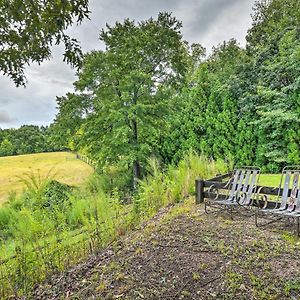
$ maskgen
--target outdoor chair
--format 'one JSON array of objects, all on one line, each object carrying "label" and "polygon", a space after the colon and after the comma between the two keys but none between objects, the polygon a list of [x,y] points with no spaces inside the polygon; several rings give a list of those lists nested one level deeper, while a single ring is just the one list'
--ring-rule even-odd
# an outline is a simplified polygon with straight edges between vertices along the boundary
[{"label": "outdoor chair", "polygon": [[[257,210],[255,216],[255,223],[257,227],[264,226],[286,218],[298,221],[297,222],[297,234],[299,237],[300,229],[299,221],[300,216],[300,166],[286,166],[282,172],[280,183],[278,190],[277,198],[275,203],[275,207],[269,209],[268,207],[271,202],[265,194],[262,198],[264,204],[262,208]],[[260,224],[258,222],[259,217],[263,218],[268,219],[268,221]],[[258,197],[260,193],[258,190]]]},{"label": "outdoor chair", "polygon": [[[251,208],[258,182],[260,174],[260,169],[256,167],[243,167],[234,170],[231,177],[223,189],[228,189],[225,199],[221,197],[218,188],[214,184],[209,187],[208,194],[212,196],[204,200],[205,213],[215,212],[224,209],[224,207],[230,211],[236,208]],[[213,211],[209,211],[208,206],[218,208]]]}]

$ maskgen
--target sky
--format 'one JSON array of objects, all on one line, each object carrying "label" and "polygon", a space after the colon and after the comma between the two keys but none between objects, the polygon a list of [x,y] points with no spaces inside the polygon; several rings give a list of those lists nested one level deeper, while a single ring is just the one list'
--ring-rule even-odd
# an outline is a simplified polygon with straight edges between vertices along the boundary
[{"label": "sky", "polygon": [[[99,40],[99,32],[107,24],[112,25],[117,21],[123,21],[126,17],[138,21],[157,16],[160,11],[172,12],[174,16],[183,23],[183,38],[191,43],[199,43],[205,47],[209,53],[212,47],[233,37],[244,47],[247,30],[251,27],[251,14],[254,0],[90,0],[89,8],[91,12],[90,18],[79,25],[75,25],[67,31],[69,35],[78,39],[84,52],[88,52],[95,49],[104,49],[104,45]],[[62,96],[73,91],[73,83],[76,79],[75,70],[62,61],[63,47],[57,46],[53,48],[53,57],[40,65],[34,64],[26,68],[26,75],[28,82],[26,87],[15,87],[14,83],[7,77],[0,75],[0,128],[9,128],[18,127],[24,124],[49,125],[53,120],[56,113],[56,96]]]}]

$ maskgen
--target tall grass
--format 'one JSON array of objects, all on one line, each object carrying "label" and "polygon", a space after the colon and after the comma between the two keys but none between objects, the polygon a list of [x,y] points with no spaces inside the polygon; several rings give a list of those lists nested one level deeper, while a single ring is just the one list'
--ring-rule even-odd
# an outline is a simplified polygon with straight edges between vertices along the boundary
[{"label": "tall grass", "polygon": [[[28,293],[34,284],[46,278],[50,272],[61,271],[89,253],[104,246],[109,240],[114,239],[121,227],[126,227],[127,218],[117,219],[121,207],[113,197],[108,197],[98,185],[99,181],[95,179],[84,190],[70,190],[67,186],[56,183],[52,180],[46,180],[40,184],[38,178],[32,177],[32,183],[28,182],[28,188],[21,199],[17,198],[0,209],[0,230],[1,234],[0,247],[0,262],[8,257],[13,256],[9,261],[0,265],[0,294],[4,299],[9,293],[18,296]],[[57,201],[58,197],[53,192],[57,190],[65,201]],[[64,188],[67,196],[63,194]],[[60,189],[56,190],[58,185]]]},{"label": "tall grass", "polygon": [[22,179],[20,182],[20,175],[24,180],[24,172],[36,171],[39,170],[40,175],[42,178],[47,176],[50,168],[55,168],[55,178],[60,181],[71,185],[80,186],[85,182],[87,177],[94,173],[92,168],[88,165],[77,159],[73,153],[65,152],[53,152],[51,153],[44,153],[25,155],[6,157],[1,157],[0,160],[0,205],[7,202],[9,193],[11,190],[20,195],[22,192],[24,185]]},{"label": "tall grass", "polygon": [[[50,177],[44,181],[34,176],[27,176],[27,189],[22,197],[13,197],[7,205],[0,208],[0,296],[4,298],[10,295],[20,296],[29,294],[33,286],[47,277],[49,273],[62,271],[85,257],[89,254],[99,250],[119,236],[154,214],[162,207],[182,201],[194,191],[194,182],[197,177],[207,178],[226,171],[226,165],[221,162],[215,162],[191,152],[176,166],[170,166],[163,171],[157,159],[149,159],[148,176],[140,181],[138,190],[134,196],[132,202],[125,205],[117,189],[107,190],[107,180],[104,176],[93,175],[84,187],[75,189],[57,182]],[[1,264],[1,260],[5,260],[9,255],[14,257]]]},{"label": "tall grass", "polygon": [[140,181],[140,190],[134,202],[136,207],[136,211],[144,215],[155,212],[161,207],[169,204],[173,204],[183,200],[194,192],[196,178],[206,179],[220,173],[223,173],[227,171],[228,167],[224,162],[210,160],[203,156],[190,151],[179,163],[177,166],[171,165],[163,173],[158,161],[153,158],[149,160],[149,174],[145,179]]}]

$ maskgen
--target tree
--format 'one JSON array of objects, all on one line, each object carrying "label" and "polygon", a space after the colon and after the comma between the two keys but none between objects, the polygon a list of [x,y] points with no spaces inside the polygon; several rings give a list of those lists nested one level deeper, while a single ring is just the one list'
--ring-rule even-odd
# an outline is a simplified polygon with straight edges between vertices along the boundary
[{"label": "tree", "polygon": [[297,134],[299,127],[300,113],[299,109],[300,75],[299,63],[300,45],[299,24],[300,20],[299,9],[299,0],[273,0],[271,1],[263,1],[257,2],[254,9],[253,22],[253,26],[249,31],[247,37],[247,48],[248,56],[252,56],[252,73],[256,75],[256,80],[249,80],[248,83],[249,88],[244,90],[244,102],[252,103],[252,107],[256,107],[252,113],[252,117],[255,121],[257,138],[256,157],[256,163],[263,166],[272,171],[277,171],[287,164],[291,163],[295,164],[299,163],[299,141]]},{"label": "tree", "polygon": [[[79,74],[79,78],[75,85],[78,92],[85,95],[85,101],[82,107],[82,117],[84,121],[81,127],[83,146],[102,165],[113,163],[123,164],[133,169],[134,185],[142,175],[142,170],[148,157],[156,151],[159,132],[165,127],[167,115],[170,111],[170,96],[178,92],[184,79],[188,61],[188,51],[186,43],[182,40],[181,29],[182,24],[168,13],[160,13],[156,20],[152,18],[146,21],[136,23],[127,19],[122,23],[116,23],[114,27],[107,26],[100,34],[100,39],[106,44],[106,51],[94,51],[85,56],[83,67]],[[59,103],[59,109],[63,107],[64,103]]]},{"label": "tree", "polygon": [[2,0],[0,6],[0,69],[3,73],[11,78],[17,86],[25,84],[25,79],[24,70],[25,66],[33,62],[39,63],[51,57],[51,45],[63,43],[65,47],[64,60],[75,67],[80,66],[82,53],[77,40],[68,36],[64,31],[74,23],[79,23],[88,16],[88,0],[37,0],[33,1],[29,0]]},{"label": "tree", "polygon": [[235,161],[240,165],[248,166],[253,164],[253,162],[255,159],[255,150],[257,147],[257,141],[255,140],[256,136],[254,135],[255,131],[255,127],[253,126],[251,118],[247,118],[247,116],[242,116],[244,117],[239,120],[236,130],[237,130],[236,139],[235,143],[236,147]]},{"label": "tree", "polygon": [[0,156],[8,156],[13,155],[14,150],[13,147],[12,143],[6,138],[1,142],[0,147]]},{"label": "tree", "polygon": [[78,95],[73,93],[67,93],[66,96],[61,97],[57,97],[56,101],[58,105],[59,111],[55,119],[52,130],[53,133],[52,136],[54,143],[72,150],[79,150],[80,146],[79,144],[80,140],[76,138],[76,134],[80,129],[83,123],[82,116],[87,114],[89,105],[88,98],[82,95]]}]

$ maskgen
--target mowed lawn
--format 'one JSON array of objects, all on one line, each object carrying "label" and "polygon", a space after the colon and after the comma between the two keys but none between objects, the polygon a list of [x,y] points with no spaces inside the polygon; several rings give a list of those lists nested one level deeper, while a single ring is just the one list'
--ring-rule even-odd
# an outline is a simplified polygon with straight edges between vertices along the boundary
[{"label": "mowed lawn", "polygon": [[50,177],[64,183],[72,185],[80,185],[86,180],[89,175],[93,173],[93,168],[81,161],[75,158],[74,154],[66,152],[55,152],[51,153],[44,153],[4,157],[0,157],[0,204],[7,200],[11,192],[15,191],[18,193],[24,189],[24,184],[21,179],[26,177],[29,174],[35,174],[35,176],[41,176],[41,178],[46,178],[50,172]]}]

